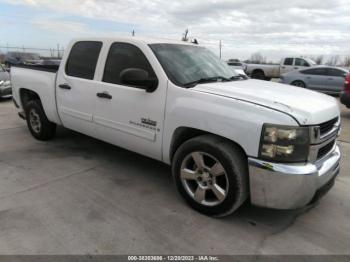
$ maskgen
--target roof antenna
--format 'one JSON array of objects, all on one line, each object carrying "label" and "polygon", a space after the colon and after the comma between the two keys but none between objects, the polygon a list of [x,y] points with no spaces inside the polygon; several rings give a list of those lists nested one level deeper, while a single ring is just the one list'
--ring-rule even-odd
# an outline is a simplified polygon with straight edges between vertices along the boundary
[{"label": "roof antenna", "polygon": [[132,31],[132,36],[135,36],[135,30]]}]

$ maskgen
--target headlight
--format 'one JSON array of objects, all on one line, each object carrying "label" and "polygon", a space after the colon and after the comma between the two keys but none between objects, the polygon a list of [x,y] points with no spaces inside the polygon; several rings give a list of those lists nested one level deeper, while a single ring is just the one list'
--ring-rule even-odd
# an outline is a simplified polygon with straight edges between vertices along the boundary
[{"label": "headlight", "polygon": [[259,153],[259,158],[267,160],[282,162],[302,162],[307,161],[309,153],[310,138],[309,127],[297,127],[277,125],[264,124],[262,132]]},{"label": "headlight", "polygon": [[10,84],[10,81],[0,81],[0,85],[3,86],[10,86],[11,82]]}]

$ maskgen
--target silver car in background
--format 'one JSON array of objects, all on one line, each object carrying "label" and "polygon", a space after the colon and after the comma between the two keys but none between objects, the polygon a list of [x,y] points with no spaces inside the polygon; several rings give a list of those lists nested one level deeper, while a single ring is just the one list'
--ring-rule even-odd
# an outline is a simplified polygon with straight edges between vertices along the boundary
[{"label": "silver car in background", "polygon": [[11,86],[9,73],[6,71],[4,67],[0,64],[0,99],[2,98],[6,98],[11,96],[12,94],[12,90]]},{"label": "silver car in background", "polygon": [[281,75],[279,82],[292,85],[313,90],[329,94],[339,94],[343,91],[344,85],[344,81],[345,77],[349,74],[349,70],[337,67],[322,66],[315,67],[291,72]]}]

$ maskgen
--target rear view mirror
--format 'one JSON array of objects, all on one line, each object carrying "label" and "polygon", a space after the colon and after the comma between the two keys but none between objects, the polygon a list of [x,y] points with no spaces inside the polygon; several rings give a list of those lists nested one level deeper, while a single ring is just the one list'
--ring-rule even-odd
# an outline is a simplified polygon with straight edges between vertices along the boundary
[{"label": "rear view mirror", "polygon": [[144,89],[148,92],[152,92],[156,89],[158,84],[158,80],[155,78],[151,78],[149,77],[149,73],[145,70],[138,68],[130,68],[123,70],[120,74],[120,80],[122,84],[129,85]]}]

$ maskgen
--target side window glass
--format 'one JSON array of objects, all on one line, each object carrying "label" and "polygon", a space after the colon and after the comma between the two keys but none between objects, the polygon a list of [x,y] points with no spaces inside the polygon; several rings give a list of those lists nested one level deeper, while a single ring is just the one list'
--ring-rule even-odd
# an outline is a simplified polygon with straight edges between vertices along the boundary
[{"label": "side window glass", "polygon": [[116,84],[122,84],[120,78],[120,74],[126,69],[134,68],[141,69],[147,71],[150,79],[155,79],[156,77],[155,73],[146,57],[141,50],[137,47],[131,44],[127,43],[114,43],[111,47],[107,58],[105,67],[104,71],[103,82],[111,83]]},{"label": "side window glass", "polygon": [[285,58],[284,63],[284,65],[293,65],[293,58]]},{"label": "side window glass", "polygon": [[345,77],[343,76],[347,73],[338,69],[330,68],[326,71],[328,71],[328,75],[336,77]]},{"label": "side window glass", "polygon": [[66,66],[65,70],[67,75],[80,78],[93,80],[94,76],[96,67],[100,51],[102,46],[102,42],[88,41],[82,41],[74,44],[71,50]]},{"label": "side window glass", "polygon": [[299,66],[308,67],[310,66],[308,62],[303,59],[299,58],[296,58],[295,61],[295,66]]},{"label": "side window glass", "polygon": [[304,70],[303,71],[304,74],[313,75],[326,75],[326,70],[323,68],[316,68],[312,69]]}]

